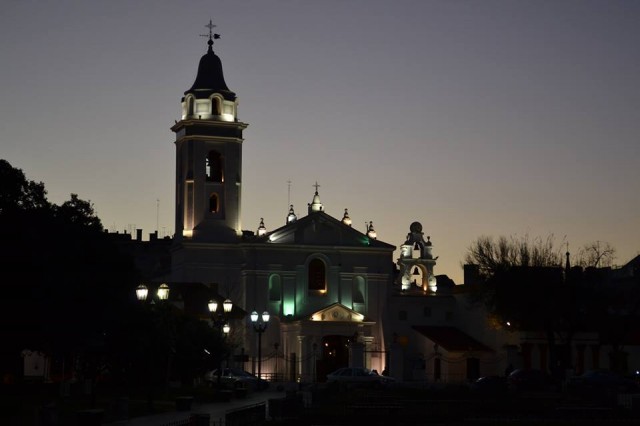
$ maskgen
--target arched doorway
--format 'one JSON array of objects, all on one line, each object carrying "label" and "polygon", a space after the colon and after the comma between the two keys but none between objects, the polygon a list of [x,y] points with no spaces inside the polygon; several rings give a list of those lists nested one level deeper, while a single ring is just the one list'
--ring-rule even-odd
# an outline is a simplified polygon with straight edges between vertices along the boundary
[{"label": "arched doorway", "polygon": [[326,375],[339,368],[349,366],[349,345],[352,338],[348,336],[334,335],[323,336],[321,342],[320,359],[316,361],[316,380],[320,382],[326,381]]}]

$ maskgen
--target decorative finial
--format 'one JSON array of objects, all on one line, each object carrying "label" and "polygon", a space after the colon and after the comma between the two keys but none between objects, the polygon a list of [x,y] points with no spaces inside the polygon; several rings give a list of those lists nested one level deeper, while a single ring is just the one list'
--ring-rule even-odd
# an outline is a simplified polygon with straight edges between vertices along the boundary
[{"label": "decorative finial", "polygon": [[368,237],[373,239],[377,239],[377,234],[375,230],[374,229],[372,221],[369,221],[369,223],[367,227],[367,235]]},{"label": "decorative finial", "polygon": [[264,218],[260,218],[260,222],[257,233],[259,235],[257,236],[262,236],[266,234],[267,232],[264,222]]},{"label": "decorative finial", "polygon": [[350,217],[349,218],[348,210],[346,207],[344,210],[344,215],[341,222],[348,226],[352,226],[352,221]]},{"label": "decorative finial", "polygon": [[220,35],[215,33],[214,34],[212,30],[217,26],[213,24],[211,19],[209,22],[205,27],[209,29],[209,34],[201,34],[200,36],[209,38],[208,43],[208,51],[212,53],[212,46],[214,42],[212,41],[215,39],[220,39]]}]

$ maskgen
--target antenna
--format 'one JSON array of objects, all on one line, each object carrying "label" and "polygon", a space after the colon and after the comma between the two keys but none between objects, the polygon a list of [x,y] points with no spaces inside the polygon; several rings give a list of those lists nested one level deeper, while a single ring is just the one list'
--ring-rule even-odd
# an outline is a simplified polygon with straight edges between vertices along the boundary
[{"label": "antenna", "polygon": [[291,205],[290,200],[291,185],[292,181],[290,180],[287,181],[288,185],[288,198],[287,207]]},{"label": "antenna", "polygon": [[156,221],[156,233],[159,229],[159,210],[160,200],[158,199],[156,200],[157,204]]}]

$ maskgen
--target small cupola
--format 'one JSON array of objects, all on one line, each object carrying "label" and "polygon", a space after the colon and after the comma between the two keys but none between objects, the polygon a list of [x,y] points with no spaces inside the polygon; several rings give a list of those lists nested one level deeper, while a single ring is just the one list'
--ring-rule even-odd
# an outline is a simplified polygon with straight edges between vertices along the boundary
[{"label": "small cupola", "polygon": [[322,203],[320,202],[320,198],[318,192],[318,188],[320,185],[316,182],[314,186],[315,186],[316,190],[313,198],[312,203],[308,204],[308,213],[323,211],[324,209]]},{"label": "small cupola", "polygon": [[290,206],[286,221],[286,224],[290,224],[296,222],[297,218],[297,217],[294,211],[293,205],[290,205]]},{"label": "small cupola", "polygon": [[264,236],[267,232],[267,230],[265,226],[263,218],[261,218],[260,221],[259,226],[257,230],[257,234],[259,237]]},{"label": "small cupola", "polygon": [[208,40],[208,46],[207,53],[201,57],[196,77],[192,87],[185,92],[182,101],[182,119],[202,120],[235,121],[237,113],[237,101],[236,94],[230,90],[225,82],[221,60],[214,52],[212,48],[215,40],[220,38],[220,34],[215,34],[211,31],[215,26],[210,22],[205,26],[209,29]]},{"label": "small cupola", "polygon": [[184,92],[185,95],[192,94],[197,98],[207,98],[213,93],[220,93],[226,100],[233,101],[236,99],[235,93],[229,90],[224,78],[222,64],[220,59],[214,52],[212,47],[215,39],[220,39],[220,35],[212,32],[214,26],[211,21],[205,26],[209,28],[207,53],[201,57],[196,78],[191,88]]},{"label": "small cupola", "polygon": [[370,221],[368,226],[367,227],[367,236],[372,239],[377,239],[377,234],[373,226],[373,225],[372,221]]},{"label": "small cupola", "polygon": [[348,226],[352,226],[352,221],[350,217],[349,218],[348,210],[346,207],[344,213],[342,220],[342,223]]}]

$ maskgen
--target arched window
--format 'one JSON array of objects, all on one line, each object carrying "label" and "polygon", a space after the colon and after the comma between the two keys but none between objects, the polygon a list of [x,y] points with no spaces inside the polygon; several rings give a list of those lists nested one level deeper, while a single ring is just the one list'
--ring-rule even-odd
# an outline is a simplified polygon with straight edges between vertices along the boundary
[{"label": "arched window", "polygon": [[281,280],[279,275],[270,275],[269,282],[269,301],[280,301],[282,292],[281,287]]},{"label": "arched window", "polygon": [[194,107],[195,101],[193,97],[189,96],[187,100],[187,118],[192,117],[194,114]]},{"label": "arched window", "polygon": [[354,277],[353,284],[353,303],[365,303],[364,293],[365,295],[365,281],[363,277],[359,276]]},{"label": "arched window", "polygon": [[219,198],[217,194],[213,192],[209,198],[209,211],[212,213],[217,213],[219,210]]},{"label": "arched window", "polygon": [[207,155],[206,160],[205,172],[206,170],[206,180],[209,182],[218,182],[220,183],[224,181],[223,164],[222,156],[219,152],[211,150]]},{"label": "arched window", "polygon": [[325,292],[326,290],[326,270],[325,265],[323,261],[319,259],[314,259],[309,263],[308,270],[308,287],[310,291]]},{"label": "arched window", "polygon": [[220,115],[220,112],[219,103],[218,99],[214,97],[214,98],[211,99],[211,115],[214,116]]}]

